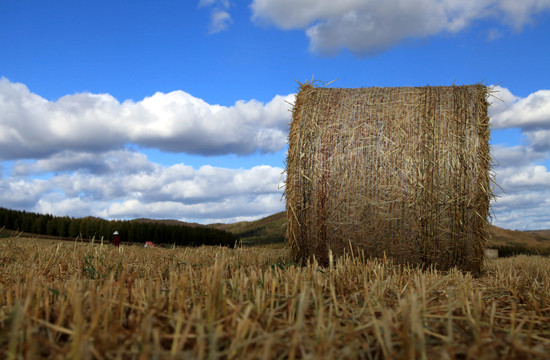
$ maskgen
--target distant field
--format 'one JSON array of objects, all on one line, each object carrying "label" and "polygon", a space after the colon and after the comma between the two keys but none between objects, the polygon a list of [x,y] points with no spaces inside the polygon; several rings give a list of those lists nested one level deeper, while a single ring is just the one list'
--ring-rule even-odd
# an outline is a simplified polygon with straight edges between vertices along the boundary
[{"label": "distant field", "polygon": [[126,246],[117,249],[109,245],[16,238],[2,238],[0,247],[0,358],[148,359],[159,358],[193,359],[296,358],[325,359],[419,359],[423,358],[466,359],[546,358],[550,350],[550,258],[522,256],[488,261],[483,275],[479,279],[457,271],[443,272],[396,266],[380,260],[341,259],[330,267],[322,268],[313,263],[302,267],[291,262],[283,245],[233,249],[213,247],[164,249]]}]

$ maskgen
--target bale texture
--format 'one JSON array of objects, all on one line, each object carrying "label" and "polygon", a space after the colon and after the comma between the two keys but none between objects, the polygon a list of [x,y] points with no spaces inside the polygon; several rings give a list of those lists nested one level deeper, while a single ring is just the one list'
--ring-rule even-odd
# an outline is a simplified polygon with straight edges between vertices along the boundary
[{"label": "bale texture", "polygon": [[313,256],[322,264],[329,264],[329,249],[337,257],[345,252],[375,257],[389,256],[398,264],[434,265],[443,270],[456,266],[463,270],[480,273],[488,231],[489,202],[492,196],[491,185],[488,103],[488,88],[482,85],[438,87],[363,88],[353,89],[326,88],[305,84],[300,87],[293,110],[290,129],[285,194],[288,223],[287,236],[295,260],[302,262]]},{"label": "bale texture", "polygon": [[486,248],[484,252],[486,259],[496,259],[499,257],[498,254],[498,249],[492,249]]}]

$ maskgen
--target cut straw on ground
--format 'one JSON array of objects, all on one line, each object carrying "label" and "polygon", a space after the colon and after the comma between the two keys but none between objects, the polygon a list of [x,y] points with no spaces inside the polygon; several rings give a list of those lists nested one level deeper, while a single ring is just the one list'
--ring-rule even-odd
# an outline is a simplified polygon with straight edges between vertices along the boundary
[{"label": "cut straw on ground", "polygon": [[159,358],[242,359],[249,358],[272,359],[292,358],[301,359],[416,359],[420,358],[467,359],[545,359],[550,350],[550,258],[521,256],[514,258],[487,260],[481,275],[474,277],[455,268],[445,271],[394,264],[390,259],[369,259],[346,255],[334,258],[332,266],[324,267],[313,261],[302,266],[294,264],[289,249],[263,248],[232,249],[209,247],[198,248],[150,249],[123,246],[121,252],[108,246],[86,244],[68,245],[39,240],[3,239],[0,243],[0,357],[8,359],[67,358],[140,359]]}]

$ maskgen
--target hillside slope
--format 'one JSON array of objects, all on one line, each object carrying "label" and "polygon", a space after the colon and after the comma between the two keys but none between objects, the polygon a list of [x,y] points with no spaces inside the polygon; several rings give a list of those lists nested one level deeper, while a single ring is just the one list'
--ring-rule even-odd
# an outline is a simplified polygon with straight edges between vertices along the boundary
[{"label": "hillside slope", "polygon": [[179,226],[184,225],[194,227],[209,227],[230,232],[239,237],[243,245],[257,245],[279,243],[285,242],[286,220],[286,212],[281,212],[253,221],[245,221],[227,224],[217,223],[205,225],[194,223],[188,223],[175,220],[158,220],[142,218],[136,219],[131,221],[145,223],[158,223]]},{"label": "hillside slope", "polygon": [[522,246],[534,248],[550,248],[550,231],[546,230],[532,231],[525,231],[509,230],[501,228],[495,226],[491,226],[490,231],[491,237],[488,244],[489,247],[514,246]]},{"label": "hillside slope", "polygon": [[[258,243],[285,242],[286,216],[285,212],[281,212],[255,221],[247,221],[229,224],[214,224],[208,225],[231,232],[239,237],[245,243]],[[490,225],[490,238],[487,246],[491,248],[496,248],[504,246],[520,246],[532,248],[550,248],[550,230],[541,230],[517,231],[505,229]]]},{"label": "hillside slope", "polygon": [[138,219],[131,220],[132,222],[143,223],[152,223],[168,225],[175,226],[186,226],[195,228],[198,227],[205,227],[206,225],[201,224],[197,223],[181,222],[183,221],[168,219],[158,219],[140,218],[136,218]]},{"label": "hillside slope", "polygon": [[280,243],[285,242],[286,220],[286,212],[280,212],[255,221],[246,221],[228,224],[212,224],[208,226],[216,227],[215,228],[228,231],[238,236],[244,245]]}]

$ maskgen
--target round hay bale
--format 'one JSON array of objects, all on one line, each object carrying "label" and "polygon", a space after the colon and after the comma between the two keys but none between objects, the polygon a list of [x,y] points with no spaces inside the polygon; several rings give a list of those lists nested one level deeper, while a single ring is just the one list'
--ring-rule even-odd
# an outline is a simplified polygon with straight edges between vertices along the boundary
[{"label": "round hay bale", "polygon": [[325,88],[304,84],[297,95],[290,128],[286,184],[287,237],[296,261],[303,261],[314,256],[322,264],[328,264],[330,251],[337,256],[346,252],[376,257],[389,256],[395,263],[433,265],[441,269],[459,268],[477,273],[481,270],[487,233],[492,176],[490,170],[491,161],[489,144],[488,89],[482,85],[438,87],[364,88],[352,89]]}]

